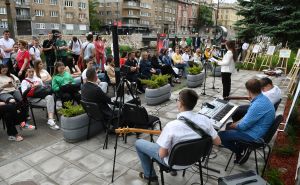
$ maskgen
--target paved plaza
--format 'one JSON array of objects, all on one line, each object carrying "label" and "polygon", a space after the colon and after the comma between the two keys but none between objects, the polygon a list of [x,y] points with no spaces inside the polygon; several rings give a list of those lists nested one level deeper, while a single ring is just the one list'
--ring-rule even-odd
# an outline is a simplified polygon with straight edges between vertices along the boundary
[{"label": "paved plaza", "polygon": [[[138,173],[142,171],[138,157],[135,151],[134,144],[136,140],[135,135],[128,136],[126,145],[120,136],[118,143],[115,177],[114,183],[111,183],[115,137],[110,136],[107,150],[102,149],[104,138],[104,132],[87,141],[71,144],[64,141],[62,135],[62,131],[52,131],[46,124],[46,115],[45,111],[39,110],[35,110],[38,129],[34,131],[19,131],[24,137],[24,141],[18,143],[9,141],[7,139],[6,131],[1,128],[0,141],[0,185],[5,185],[26,180],[31,180],[40,185],[104,185],[108,184],[123,185],[142,185],[147,183],[138,177]],[[216,185],[218,177],[225,176],[229,174],[233,174],[250,169],[255,170],[254,154],[244,165],[234,165],[232,161],[228,169],[225,173],[224,169],[230,155],[229,150],[222,148],[214,147],[208,166],[212,168],[220,170],[220,174],[208,170],[209,176],[205,175],[208,171],[204,170],[204,181],[207,181],[206,185]],[[169,121],[175,119],[178,112],[177,111],[175,100],[178,96],[179,90],[173,92],[169,101],[157,106],[148,106],[143,104],[150,114],[158,116],[164,125]],[[232,75],[232,79],[231,96],[247,96],[244,84],[247,80],[262,72],[240,70]],[[175,178],[165,173],[165,183],[171,185],[177,185],[192,184],[199,181],[199,174],[195,173],[196,168],[190,168],[183,178],[180,171]],[[208,102],[214,99],[214,97],[222,97],[222,86],[220,77],[216,78],[216,85],[218,91],[211,89],[213,78],[208,76],[207,83],[206,96],[201,95],[197,105],[195,111],[199,110],[203,102]],[[284,87],[280,87],[284,94],[283,99],[277,111],[277,114],[282,114],[287,96],[286,96]],[[274,84],[279,86],[284,77],[271,77]],[[247,101],[236,101],[232,100],[231,102],[237,104],[247,104]],[[199,95],[202,91],[203,87],[194,88]],[[262,160],[260,155],[258,155],[260,163],[259,168],[262,169]],[[149,140],[149,135],[143,134],[140,136]]]}]

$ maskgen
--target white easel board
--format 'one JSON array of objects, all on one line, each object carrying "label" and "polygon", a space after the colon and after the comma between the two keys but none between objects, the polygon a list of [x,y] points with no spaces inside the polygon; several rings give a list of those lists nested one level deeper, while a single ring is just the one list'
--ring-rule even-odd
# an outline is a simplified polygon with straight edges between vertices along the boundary
[{"label": "white easel board", "polygon": [[256,44],[257,45],[254,45],[252,52],[253,53],[259,53],[260,49],[260,45]]},{"label": "white easel board", "polygon": [[275,50],[276,47],[274,46],[269,46],[266,54],[272,56],[274,54]]},{"label": "white easel board", "polygon": [[287,49],[281,49],[279,53],[279,58],[290,58],[291,52],[291,50]]}]

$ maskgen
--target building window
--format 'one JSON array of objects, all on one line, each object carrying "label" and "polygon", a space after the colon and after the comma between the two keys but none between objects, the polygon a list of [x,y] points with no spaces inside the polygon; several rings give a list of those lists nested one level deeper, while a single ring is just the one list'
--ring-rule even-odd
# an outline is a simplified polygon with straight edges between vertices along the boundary
[{"label": "building window", "polygon": [[35,16],[40,17],[40,16],[44,16],[44,11],[42,10],[35,10]]},{"label": "building window", "polygon": [[106,3],[106,7],[110,7],[111,5],[111,3]]},{"label": "building window", "polygon": [[73,18],[73,13],[66,13],[66,18]]},{"label": "building window", "polygon": [[107,11],[106,15],[109,16],[113,15],[112,14],[112,11]]},{"label": "building window", "polygon": [[0,14],[6,14],[6,8],[4,7],[0,7]]},{"label": "building window", "polygon": [[79,9],[86,9],[86,3],[80,2],[78,4]]},{"label": "building window", "polygon": [[73,1],[70,1],[66,0],[65,3],[65,7],[73,7]]},{"label": "building window", "polygon": [[36,23],[36,29],[46,29],[45,23]]},{"label": "building window", "polygon": [[145,20],[141,20],[141,24],[146,25],[150,25],[150,22]]},{"label": "building window", "polygon": [[128,4],[128,6],[137,6],[137,3],[132,1],[129,1]]},{"label": "building window", "polygon": [[58,3],[58,1],[56,0],[50,0],[50,5],[57,5]]},{"label": "building window", "polygon": [[150,4],[146,3],[140,3],[140,7],[144,8],[151,9],[151,8]]},{"label": "building window", "polygon": [[137,24],[137,20],[135,19],[129,19],[128,22],[130,24]]},{"label": "building window", "polygon": [[72,24],[66,24],[66,30],[74,30],[74,25]]},{"label": "building window", "polygon": [[60,29],[60,24],[58,24],[54,23],[50,25],[51,27],[51,29]]},{"label": "building window", "polygon": [[86,14],[79,14],[79,19],[85,19],[86,18]]},{"label": "building window", "polygon": [[53,17],[58,17],[58,11],[50,11],[50,16]]},{"label": "building window", "polygon": [[140,16],[149,17],[151,16],[151,13],[145,12],[140,12]]},{"label": "building window", "polygon": [[131,10],[129,10],[128,13],[128,15],[134,15],[133,11]]},{"label": "building window", "polygon": [[79,25],[79,30],[86,31],[87,29],[87,25]]},{"label": "building window", "polygon": [[99,3],[99,7],[104,7],[104,3]]},{"label": "building window", "polygon": [[19,15],[29,15],[29,10],[27,9],[16,9],[16,14]]},{"label": "building window", "polygon": [[0,21],[0,28],[8,28],[8,22],[6,21]]},{"label": "building window", "polygon": [[44,0],[34,0],[34,3],[41,4],[45,3],[44,2]]},{"label": "building window", "polygon": [[105,14],[105,12],[99,12],[99,15],[104,16]]}]

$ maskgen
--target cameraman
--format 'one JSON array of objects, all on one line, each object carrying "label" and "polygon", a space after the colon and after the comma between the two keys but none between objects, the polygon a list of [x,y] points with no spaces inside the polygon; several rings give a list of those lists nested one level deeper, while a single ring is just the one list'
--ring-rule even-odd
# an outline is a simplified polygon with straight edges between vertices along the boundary
[{"label": "cameraman", "polygon": [[53,72],[54,64],[56,59],[55,54],[55,49],[54,45],[55,43],[55,39],[52,33],[50,31],[48,34],[48,39],[44,40],[43,43],[42,48],[43,46],[43,51],[45,55],[47,67],[47,70],[52,76]]},{"label": "cameraman", "polygon": [[138,88],[137,92],[140,93],[140,94],[145,92],[145,91],[142,86],[141,81],[138,79],[139,75],[139,67],[137,61],[135,59],[135,52],[132,51],[129,55],[128,59],[125,63],[126,68],[127,67],[130,67],[130,70],[127,72],[126,77],[128,81],[132,82],[136,82],[137,84],[137,88]]}]

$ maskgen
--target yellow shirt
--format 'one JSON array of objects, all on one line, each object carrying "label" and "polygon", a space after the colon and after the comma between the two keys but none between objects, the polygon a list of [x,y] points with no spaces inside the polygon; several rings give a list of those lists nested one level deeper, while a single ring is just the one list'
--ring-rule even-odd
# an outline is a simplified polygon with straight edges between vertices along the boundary
[{"label": "yellow shirt", "polygon": [[172,58],[172,59],[175,65],[176,64],[180,64],[182,60],[182,56],[180,54],[174,53],[173,57]]}]

